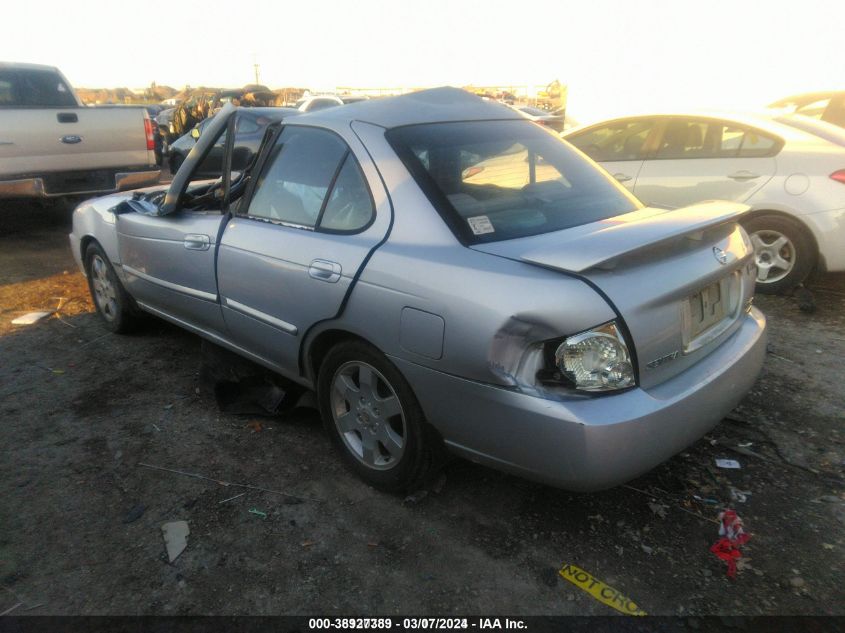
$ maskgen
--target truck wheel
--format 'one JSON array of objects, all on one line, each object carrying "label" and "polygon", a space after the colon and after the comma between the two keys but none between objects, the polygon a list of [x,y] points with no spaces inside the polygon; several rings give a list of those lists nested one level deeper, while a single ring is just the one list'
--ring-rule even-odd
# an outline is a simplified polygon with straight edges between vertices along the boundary
[{"label": "truck wheel", "polygon": [[757,270],[756,291],[765,294],[784,294],[803,282],[815,267],[817,256],[813,242],[807,231],[795,220],[778,214],[769,214],[755,216],[742,224],[749,234],[754,247]]},{"label": "truck wheel", "polygon": [[108,329],[116,333],[125,333],[134,328],[138,320],[138,310],[133,300],[124,289],[105,253],[98,244],[92,243],[87,247],[84,260],[88,281],[89,289],[97,311]]},{"label": "truck wheel", "polygon": [[327,431],[349,467],[366,482],[379,489],[392,492],[412,490],[424,483],[431,476],[440,444],[439,438],[426,424],[422,410],[408,383],[392,363],[376,349],[362,342],[351,341],[339,344],[330,350],[320,365],[317,388],[320,412]]}]

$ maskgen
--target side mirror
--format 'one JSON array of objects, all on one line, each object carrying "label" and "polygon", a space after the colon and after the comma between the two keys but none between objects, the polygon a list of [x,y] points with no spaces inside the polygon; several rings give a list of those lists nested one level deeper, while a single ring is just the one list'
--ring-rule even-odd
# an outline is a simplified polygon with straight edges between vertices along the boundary
[{"label": "side mirror", "polygon": [[196,140],[198,140],[200,136],[200,131],[198,127],[193,127],[190,133],[192,137]]}]

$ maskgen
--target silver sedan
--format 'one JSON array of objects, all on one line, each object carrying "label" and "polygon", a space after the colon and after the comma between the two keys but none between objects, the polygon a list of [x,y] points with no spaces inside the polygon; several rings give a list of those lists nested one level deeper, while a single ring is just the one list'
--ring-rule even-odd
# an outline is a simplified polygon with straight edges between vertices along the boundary
[{"label": "silver sedan", "polygon": [[[765,318],[751,305],[756,273],[751,243],[738,223],[747,206],[714,201],[673,211],[647,208],[575,148],[508,108],[447,87],[388,99],[372,100],[271,122],[257,154],[238,145],[238,109],[227,106],[209,125],[169,186],[91,200],[75,210],[70,242],[106,326],[119,333],[132,327],[140,311],[162,317],[314,391],[328,431],[350,467],[371,485],[390,490],[409,489],[430,476],[444,448],[476,462],[569,489],[592,490],[613,486],[643,473],[700,438],[737,404],[756,379],[765,353]],[[214,144],[222,138],[226,150],[222,179],[210,182],[194,178]]]}]

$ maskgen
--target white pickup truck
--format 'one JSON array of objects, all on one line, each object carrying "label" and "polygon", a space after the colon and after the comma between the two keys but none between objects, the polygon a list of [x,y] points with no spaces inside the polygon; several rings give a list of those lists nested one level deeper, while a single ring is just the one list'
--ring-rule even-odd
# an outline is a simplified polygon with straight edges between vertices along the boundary
[{"label": "white pickup truck", "polygon": [[50,197],[118,191],[151,185],[158,182],[160,171],[156,166],[153,127],[144,108],[97,108],[84,106],[60,71],[53,67],[30,64],[0,62],[0,198],[29,197]]}]

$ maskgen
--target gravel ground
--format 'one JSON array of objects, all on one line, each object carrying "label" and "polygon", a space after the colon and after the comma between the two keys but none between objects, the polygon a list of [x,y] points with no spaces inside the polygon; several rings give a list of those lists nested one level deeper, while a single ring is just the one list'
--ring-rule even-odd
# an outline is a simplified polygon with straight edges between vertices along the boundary
[{"label": "gravel ground", "polygon": [[[405,614],[409,613],[612,614],[610,609],[556,574],[563,564],[574,564],[621,591],[649,614],[844,614],[845,517],[843,427],[845,363],[845,277],[828,275],[813,282],[817,312],[802,313],[795,297],[757,297],[757,302],[770,319],[770,354],[754,390],[713,432],[680,455],[628,485],[597,494],[573,494],[528,482],[457,460],[431,489],[407,499],[374,491],[346,472],[311,409],[298,409],[277,419],[227,415],[199,392],[200,339],[153,318],[135,336],[112,336],[99,324],[67,245],[70,208],[8,203],[0,205],[0,437],[4,456],[0,462],[0,612],[17,604],[14,614]],[[752,534],[737,580],[727,580],[724,565],[708,551],[717,538],[716,513],[732,504]],[[191,526],[187,549],[173,564],[167,561],[160,525],[182,519]],[[27,311],[58,308],[59,313],[32,326],[12,326],[9,321]],[[211,481],[143,467],[142,463],[208,476]],[[740,470],[717,469],[714,458],[738,459]],[[731,489],[749,492],[744,502],[732,501]],[[277,492],[240,488],[223,482],[243,483]]]}]

